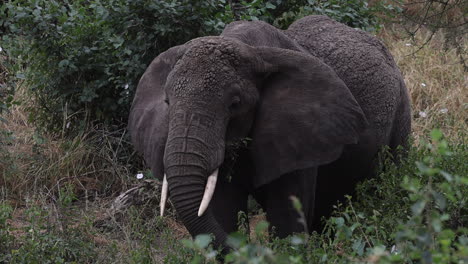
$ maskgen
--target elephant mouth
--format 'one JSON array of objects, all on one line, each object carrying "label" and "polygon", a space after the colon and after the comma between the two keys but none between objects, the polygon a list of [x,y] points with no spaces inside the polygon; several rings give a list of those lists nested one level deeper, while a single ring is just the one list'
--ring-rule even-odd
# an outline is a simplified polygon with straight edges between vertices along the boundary
[{"label": "elephant mouth", "polygon": [[[198,217],[202,216],[208,207],[214,193],[218,175],[219,169],[218,167],[207,179],[207,183],[206,184],[205,189],[201,203],[198,212]],[[160,216],[162,217],[164,214],[165,206],[167,201],[168,195],[168,183],[166,174],[164,174],[164,176],[162,186],[160,205]]]}]

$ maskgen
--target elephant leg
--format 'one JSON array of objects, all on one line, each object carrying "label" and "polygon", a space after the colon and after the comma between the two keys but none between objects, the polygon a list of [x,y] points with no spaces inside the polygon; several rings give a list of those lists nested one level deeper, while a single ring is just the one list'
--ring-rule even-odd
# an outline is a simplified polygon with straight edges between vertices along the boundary
[{"label": "elephant leg", "polygon": [[297,171],[283,175],[278,179],[260,188],[254,192],[254,197],[267,213],[267,219],[273,228],[273,235],[283,238],[291,234],[305,231],[303,224],[298,221],[300,216],[293,206],[290,197],[295,196],[299,199],[302,205],[302,210],[305,216],[307,224],[312,221],[312,215],[314,210],[317,169],[315,168]]},{"label": "elephant leg", "polygon": [[218,179],[214,195],[210,205],[214,214],[215,218],[219,224],[223,227],[224,231],[228,234],[234,232],[238,230],[238,213],[241,211],[247,213],[247,203],[248,195],[247,191],[234,181],[230,181],[225,175],[218,177]]},{"label": "elephant leg", "polygon": [[318,170],[316,198],[316,204],[314,212],[314,218],[311,224],[311,231],[321,232],[324,226],[322,219],[323,217],[328,218],[331,214],[333,210],[333,206],[341,202],[345,202],[345,195],[354,195],[356,185],[359,181],[372,176],[374,168],[375,148],[367,147],[367,148],[351,146],[346,149],[338,160],[330,164],[324,166],[320,166]]}]

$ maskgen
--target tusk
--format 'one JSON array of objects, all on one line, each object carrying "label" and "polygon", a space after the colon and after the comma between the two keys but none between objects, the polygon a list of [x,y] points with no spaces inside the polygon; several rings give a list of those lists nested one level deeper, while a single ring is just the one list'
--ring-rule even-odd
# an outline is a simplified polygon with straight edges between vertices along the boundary
[{"label": "tusk", "polygon": [[162,217],[164,213],[166,201],[167,201],[168,191],[168,184],[166,174],[164,174],[164,180],[163,178],[162,188],[160,204],[160,216]]},{"label": "tusk", "polygon": [[204,193],[203,198],[201,202],[198,214],[199,217],[202,216],[205,211],[206,211],[214,193],[219,169],[216,169],[208,178]]}]

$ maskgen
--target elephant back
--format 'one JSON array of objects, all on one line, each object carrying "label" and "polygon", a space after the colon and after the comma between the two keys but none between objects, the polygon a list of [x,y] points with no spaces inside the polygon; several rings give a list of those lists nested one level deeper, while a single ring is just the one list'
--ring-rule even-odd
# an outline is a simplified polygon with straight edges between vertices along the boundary
[{"label": "elephant back", "polygon": [[[362,109],[370,125],[369,129],[376,132],[372,136],[378,145],[390,144],[395,113],[409,98],[400,72],[392,56],[383,44],[375,37],[359,29],[355,29],[335,21],[325,16],[308,16],[293,23],[284,33],[294,40],[312,55],[318,58],[331,67],[346,84]],[[409,127],[409,124],[402,124]],[[409,112],[404,114],[409,115]]]}]

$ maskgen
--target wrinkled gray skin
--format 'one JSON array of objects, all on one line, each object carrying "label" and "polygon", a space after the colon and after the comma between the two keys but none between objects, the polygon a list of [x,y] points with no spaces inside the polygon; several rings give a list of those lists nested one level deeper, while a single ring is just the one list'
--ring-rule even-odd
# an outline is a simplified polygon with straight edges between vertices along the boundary
[{"label": "wrinkled gray skin", "polygon": [[[178,214],[191,234],[212,233],[216,238],[215,245],[224,245],[228,233],[236,230],[237,212],[247,210],[247,195],[252,194],[267,213],[267,219],[276,227],[275,234],[281,237],[304,230],[288,198],[293,194],[301,200],[309,231],[320,228],[320,217],[329,215],[332,205],[347,193],[352,193],[356,181],[372,175],[376,154],[383,145],[389,145],[392,150],[406,142],[410,131],[410,105],[403,79],[391,55],[379,40],[364,32],[350,28],[323,16],[309,16],[295,22],[284,32],[262,22],[234,22],[227,26],[221,36],[198,38],[160,54],[150,65],[140,81],[130,114],[129,125],[134,145],[142,154],[155,175],[162,179],[163,173],[167,174],[170,197]],[[204,192],[207,176],[221,166],[215,193],[206,213],[198,218],[197,213]],[[252,138],[249,147],[238,150],[236,163],[222,167],[227,143],[244,137]]]}]

